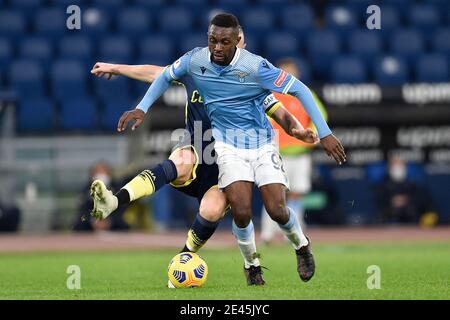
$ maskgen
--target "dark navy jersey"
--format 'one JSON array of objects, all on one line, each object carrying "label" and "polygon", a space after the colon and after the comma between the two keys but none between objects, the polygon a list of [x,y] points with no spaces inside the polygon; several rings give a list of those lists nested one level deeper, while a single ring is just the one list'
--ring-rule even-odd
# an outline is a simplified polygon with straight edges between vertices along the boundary
[{"label": "dark navy jersey", "polygon": [[[194,122],[201,122],[202,135],[207,130],[211,129],[211,123],[203,103],[202,97],[200,95],[194,83],[193,79],[189,75],[185,75],[176,81],[184,85],[186,91],[187,97],[185,116],[186,129],[190,132],[191,135],[194,135]],[[201,125],[199,123],[197,126]]]}]

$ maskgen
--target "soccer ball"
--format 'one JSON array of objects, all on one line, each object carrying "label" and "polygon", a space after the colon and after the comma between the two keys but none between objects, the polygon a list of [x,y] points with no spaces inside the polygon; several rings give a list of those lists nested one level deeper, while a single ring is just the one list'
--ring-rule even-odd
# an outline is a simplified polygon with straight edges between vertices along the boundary
[{"label": "soccer ball", "polygon": [[197,287],[201,287],[206,281],[208,273],[208,268],[206,263],[198,254],[190,252],[184,252],[176,255],[170,262],[168,268],[168,277],[169,279],[168,284],[169,288],[178,288]]}]

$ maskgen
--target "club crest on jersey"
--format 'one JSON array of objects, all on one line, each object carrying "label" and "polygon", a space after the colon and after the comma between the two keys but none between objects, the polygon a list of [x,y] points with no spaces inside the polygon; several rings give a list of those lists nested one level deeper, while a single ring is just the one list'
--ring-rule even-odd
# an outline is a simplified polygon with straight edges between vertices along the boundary
[{"label": "club crest on jersey", "polygon": [[274,82],[274,85],[277,87],[281,87],[281,86],[286,78],[288,74],[283,70],[281,70],[277,78]]},{"label": "club crest on jersey", "polygon": [[239,82],[244,83],[245,81],[245,77],[250,74],[242,71],[239,71],[235,74],[238,76],[239,80]]}]

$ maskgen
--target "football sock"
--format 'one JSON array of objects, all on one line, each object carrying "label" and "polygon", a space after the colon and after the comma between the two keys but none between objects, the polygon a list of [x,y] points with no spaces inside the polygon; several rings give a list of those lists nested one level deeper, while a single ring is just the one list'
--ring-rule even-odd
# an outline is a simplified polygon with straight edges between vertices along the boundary
[{"label": "football sock", "polygon": [[260,266],[260,262],[257,256],[255,239],[254,228],[252,221],[244,228],[239,228],[233,221],[232,228],[233,233],[236,238],[242,255],[244,259],[245,268],[247,269],[251,266]]},{"label": "football sock", "polygon": [[213,222],[205,219],[198,213],[188,233],[186,242],[184,247],[181,252],[189,251],[192,252],[197,252],[209,239],[215,231],[218,225],[220,220]]},{"label": "football sock", "polygon": [[170,160],[164,160],[163,162],[148,170],[143,171],[124,186],[121,190],[126,190],[128,194],[128,199],[124,194],[119,191],[116,195],[119,201],[119,206],[121,205],[152,194],[159,190],[161,187],[177,178],[177,170],[175,164]]},{"label": "football sock", "polygon": [[303,204],[302,200],[298,199],[290,199],[288,200],[287,201],[287,207],[289,207],[293,213],[295,213],[298,217],[299,222],[301,227],[305,228],[304,217],[304,211]]},{"label": "football sock", "polygon": [[284,224],[279,224],[280,228],[291,242],[294,247],[297,251],[300,247],[308,245],[308,241],[304,235],[297,217],[297,214],[295,213],[288,207],[289,219],[287,223],[283,225]]}]

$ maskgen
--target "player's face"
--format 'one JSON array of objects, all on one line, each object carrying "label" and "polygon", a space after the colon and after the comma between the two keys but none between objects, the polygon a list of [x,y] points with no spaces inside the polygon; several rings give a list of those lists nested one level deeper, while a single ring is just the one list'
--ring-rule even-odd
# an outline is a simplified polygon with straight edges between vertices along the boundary
[{"label": "player's face", "polygon": [[236,47],[240,40],[240,38],[234,28],[219,27],[211,24],[208,34],[208,45],[211,56],[212,61],[220,65],[228,65],[231,61],[234,55]]}]

